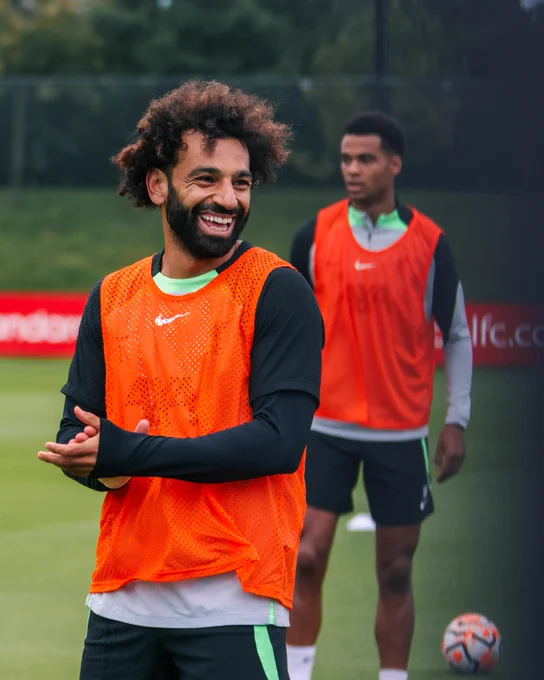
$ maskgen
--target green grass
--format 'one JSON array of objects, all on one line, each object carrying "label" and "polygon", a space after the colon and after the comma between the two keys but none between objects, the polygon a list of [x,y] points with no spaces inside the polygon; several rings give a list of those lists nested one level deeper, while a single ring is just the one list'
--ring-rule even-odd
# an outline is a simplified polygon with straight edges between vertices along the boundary
[{"label": "green grass", "polygon": [[[133,209],[127,201],[118,197],[113,190],[28,190],[16,199],[7,191],[0,191],[0,289],[69,289],[89,290],[96,281],[107,273],[158,250],[163,246],[159,214]],[[457,259],[467,298],[473,301],[533,301],[538,292],[532,282],[539,270],[537,249],[531,249],[531,234],[535,227],[536,208],[531,202],[503,196],[438,192],[401,192],[401,198],[417,207],[439,222],[446,232]],[[247,236],[253,242],[286,257],[293,234],[300,224],[314,215],[318,209],[343,196],[339,190],[297,190],[264,188],[255,190]]]},{"label": "green grass", "polygon": [[[63,403],[59,390],[66,376],[67,361],[0,360],[0,437],[2,451],[0,544],[3,548],[0,563],[0,679],[5,680],[72,680],[77,677],[87,613],[84,602],[93,565],[101,496],[66,479],[57,469],[39,462],[34,454],[55,435]],[[437,512],[425,525],[415,565],[417,620],[410,675],[415,680],[452,680],[438,651],[442,630],[452,617],[464,611],[480,611],[495,620],[504,636],[506,652],[496,678],[518,680],[522,629],[513,601],[519,590],[515,575],[517,555],[515,501],[523,496],[519,460],[537,443],[516,436],[531,399],[525,388],[527,375],[524,371],[479,371],[475,375],[473,395],[474,413],[468,436],[468,459],[460,477],[434,489]],[[318,649],[314,680],[376,680],[377,660],[372,631],[376,594],[373,567],[373,534],[346,532],[344,519],[337,536],[326,585],[325,602],[326,617]],[[431,445],[435,440],[443,414],[443,374],[437,373],[437,406],[433,413]],[[356,512],[366,509],[361,491],[357,495]]]}]

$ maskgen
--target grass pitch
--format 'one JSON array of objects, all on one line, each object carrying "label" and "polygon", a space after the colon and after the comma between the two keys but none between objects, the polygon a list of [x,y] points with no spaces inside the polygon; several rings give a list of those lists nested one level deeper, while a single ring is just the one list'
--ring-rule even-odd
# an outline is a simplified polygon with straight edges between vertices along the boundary
[{"label": "grass pitch", "polygon": [[[5,680],[76,680],[88,613],[84,604],[93,564],[101,496],[66,479],[59,470],[38,461],[35,454],[56,432],[62,408],[61,388],[68,368],[65,360],[0,360],[0,438],[2,454],[0,543],[3,549],[0,564],[0,679]],[[523,653],[516,601],[519,586],[515,576],[520,556],[516,527],[523,493],[523,473],[518,462],[535,443],[518,437],[520,423],[530,404],[525,372],[480,370],[475,373],[473,396],[473,418],[468,434],[468,458],[460,477],[434,489],[436,514],[426,522],[415,564],[417,619],[410,670],[413,680],[451,680],[453,676],[447,669],[438,649],[443,629],[454,616],[465,611],[479,611],[495,621],[503,635],[506,650],[500,667],[493,677],[519,679],[519,661]],[[372,625],[377,594],[373,568],[373,533],[347,533],[344,518],[339,529],[326,584],[325,621],[318,647],[314,680],[376,680],[378,667]],[[431,447],[435,441],[443,416],[443,373],[436,374],[437,392],[432,424]],[[356,506],[358,512],[366,509],[363,495],[359,489]]]}]

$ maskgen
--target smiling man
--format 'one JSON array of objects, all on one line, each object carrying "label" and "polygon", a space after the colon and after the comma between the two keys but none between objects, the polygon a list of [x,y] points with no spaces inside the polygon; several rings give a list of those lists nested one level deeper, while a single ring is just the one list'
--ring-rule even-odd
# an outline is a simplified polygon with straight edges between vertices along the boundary
[{"label": "smiling man", "polygon": [[154,680],[191,678],[195,680],[288,680],[285,637],[292,601],[297,551],[305,509],[304,450],[319,396],[323,326],[312,289],[295,269],[274,255],[239,239],[248,218],[253,184],[274,179],[275,168],[285,162],[290,131],[274,119],[271,104],[215,82],[188,82],[150,105],[138,126],[138,138],[113,159],[123,173],[120,191],[138,207],[160,209],[165,250],[105,277],[90,293],[64,391],[66,404],[57,439],[37,455],[85,486],[105,492],[95,566],[87,602],[90,612],[80,680]]},{"label": "smiling man", "polygon": [[405,143],[398,121],[381,113],[365,112],[347,122],[341,141],[340,164],[348,198],[323,209],[295,234],[290,260],[314,287],[325,325],[321,402],[312,427],[306,462],[307,511],[300,549],[294,607],[288,637],[290,680],[310,680],[321,619],[321,590],[339,516],[352,511],[352,494],[362,467],[367,498],[376,527],[376,563],[379,592],[375,629],[380,661],[379,680],[406,680],[414,620],[414,605],[411,584],[412,560],[418,545],[422,521],[433,512],[427,444],[428,426],[433,393],[436,321],[444,339],[448,405],[446,423],[439,437],[435,457],[438,483],[458,473],[465,455],[464,431],[469,420],[472,367],[472,350],[461,287],[452,253],[441,230],[431,219],[395,199],[395,180],[401,170]]}]

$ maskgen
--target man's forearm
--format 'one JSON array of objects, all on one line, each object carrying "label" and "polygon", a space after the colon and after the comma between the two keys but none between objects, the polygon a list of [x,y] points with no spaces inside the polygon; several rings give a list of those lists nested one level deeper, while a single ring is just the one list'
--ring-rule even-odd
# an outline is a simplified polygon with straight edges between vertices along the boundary
[{"label": "man's forearm", "polygon": [[307,440],[317,403],[315,398],[304,392],[286,392],[265,396],[255,404],[253,420],[245,424],[215,433],[195,438],[180,438],[144,435],[127,431],[117,427],[107,420],[101,421],[100,444],[97,464],[92,474],[93,478],[125,476],[154,476],[203,483],[214,483],[238,481],[272,475],[293,473],[298,469]]},{"label": "man's forearm", "polygon": [[446,418],[446,424],[456,424],[466,428],[470,419],[471,401],[472,367],[472,345],[470,335],[465,337],[451,338],[444,348],[444,358],[446,382],[447,413]]}]

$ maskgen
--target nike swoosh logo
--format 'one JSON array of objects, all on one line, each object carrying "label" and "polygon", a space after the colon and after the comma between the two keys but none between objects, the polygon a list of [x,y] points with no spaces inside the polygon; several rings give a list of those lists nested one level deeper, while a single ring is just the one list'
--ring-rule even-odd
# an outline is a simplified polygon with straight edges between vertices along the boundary
[{"label": "nike swoosh logo", "polygon": [[171,323],[176,320],[176,319],[185,317],[189,315],[190,314],[188,311],[187,313],[174,315],[173,317],[165,318],[164,319],[160,313],[159,316],[155,318],[155,325],[160,326]]},{"label": "nike swoosh logo", "polygon": [[357,271],[361,271],[375,268],[377,264],[373,263],[369,263],[361,262],[357,260],[354,266]]},{"label": "nike swoosh logo", "polygon": [[429,491],[427,486],[424,486],[422,491],[423,495],[420,505],[420,509],[422,512],[425,508],[427,504],[429,497]]}]

